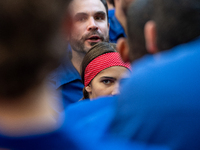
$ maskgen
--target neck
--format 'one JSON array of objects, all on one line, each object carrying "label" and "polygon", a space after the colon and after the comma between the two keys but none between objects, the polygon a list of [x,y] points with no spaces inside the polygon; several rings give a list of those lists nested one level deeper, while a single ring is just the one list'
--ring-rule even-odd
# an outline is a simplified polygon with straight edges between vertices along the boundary
[{"label": "neck", "polygon": [[[0,99],[0,116],[1,120],[0,125],[0,132],[4,134],[14,136],[31,134],[35,134],[43,132],[43,133],[48,132],[54,130],[57,126],[56,118],[58,115],[56,111],[58,105],[55,102],[53,103],[52,95],[48,94],[53,92],[46,88],[46,85],[41,85],[41,86],[29,91],[28,93],[18,98],[12,99]],[[54,109],[52,108],[51,104],[54,104]]]},{"label": "neck", "polygon": [[[121,9],[120,7],[119,9],[115,9],[115,15],[117,19],[120,23],[125,31],[126,33],[126,18],[124,13]],[[117,3],[116,8],[119,7]]]},{"label": "neck", "polygon": [[72,49],[72,57],[71,61],[73,65],[79,73],[80,75],[81,69],[81,64],[85,55],[85,53],[82,53],[75,51]]},{"label": "neck", "polygon": [[109,9],[114,9],[114,6],[111,4],[107,2],[108,9],[111,10]]}]

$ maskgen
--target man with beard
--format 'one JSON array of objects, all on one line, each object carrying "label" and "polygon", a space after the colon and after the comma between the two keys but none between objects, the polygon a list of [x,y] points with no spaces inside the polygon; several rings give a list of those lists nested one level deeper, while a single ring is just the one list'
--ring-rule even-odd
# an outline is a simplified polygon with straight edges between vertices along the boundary
[{"label": "man with beard", "polygon": [[71,52],[70,50],[71,55],[70,58],[66,57],[62,64],[57,69],[51,76],[50,80],[54,87],[62,93],[62,98],[64,101],[64,105],[66,106],[79,100],[83,97],[82,90],[84,86],[81,81],[80,72],[80,67],[82,60],[89,49],[94,45],[99,42],[105,41],[109,41],[109,26],[107,14],[108,10],[106,0],[73,0],[70,4],[69,8],[71,17],[72,27],[70,34],[67,38],[69,42],[71,47]]}]

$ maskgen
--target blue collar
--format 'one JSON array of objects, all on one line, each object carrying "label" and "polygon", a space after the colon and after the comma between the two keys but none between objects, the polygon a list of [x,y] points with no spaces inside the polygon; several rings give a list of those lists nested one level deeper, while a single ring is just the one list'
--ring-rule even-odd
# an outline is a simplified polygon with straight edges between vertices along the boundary
[{"label": "blue collar", "polygon": [[115,13],[115,9],[111,9],[109,10],[108,11],[108,17],[109,19],[113,17]]},{"label": "blue collar", "polygon": [[80,80],[81,82],[81,78],[80,75],[73,65],[70,59],[70,58],[67,57],[66,60],[63,61],[60,65],[50,76],[50,80],[53,80],[55,83],[55,88],[57,89],[61,86],[67,83],[71,82],[75,80]]}]

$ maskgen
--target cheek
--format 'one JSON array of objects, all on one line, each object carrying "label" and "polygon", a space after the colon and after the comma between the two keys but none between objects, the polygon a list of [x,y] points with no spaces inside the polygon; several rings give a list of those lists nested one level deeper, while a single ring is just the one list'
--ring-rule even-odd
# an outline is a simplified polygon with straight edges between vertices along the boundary
[{"label": "cheek", "polygon": [[78,38],[76,37],[81,37],[81,36],[84,32],[85,31],[83,25],[77,25],[75,24],[71,30],[71,33],[72,37]]},{"label": "cheek", "polygon": [[105,34],[103,35],[108,35],[109,31],[109,28],[106,22],[106,26],[105,23],[103,23],[99,25],[100,30]]},{"label": "cheek", "polygon": [[94,97],[104,96],[109,95],[111,95],[113,87],[112,89],[112,87],[108,87],[101,85],[97,86],[95,86],[97,87],[93,89],[93,93],[92,91]]}]

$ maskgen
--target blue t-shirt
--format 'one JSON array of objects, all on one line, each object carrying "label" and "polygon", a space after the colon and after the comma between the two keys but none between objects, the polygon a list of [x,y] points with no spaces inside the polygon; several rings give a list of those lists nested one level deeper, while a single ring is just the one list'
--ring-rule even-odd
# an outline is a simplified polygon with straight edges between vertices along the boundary
[{"label": "blue t-shirt", "polygon": [[199,112],[200,104],[200,66],[199,68],[200,60],[200,38],[199,38],[187,43],[179,45],[170,50],[161,52],[157,54],[145,56],[132,65],[133,70],[134,70],[129,80],[121,87],[121,94],[118,99],[118,105],[115,118],[110,129],[110,131],[113,135],[125,138],[125,139],[143,143],[167,146],[172,149],[187,150],[195,149],[194,150],[200,149],[200,110]]},{"label": "blue t-shirt", "polygon": [[[115,112],[116,104],[116,100],[117,96],[107,96],[109,97],[104,97],[96,98],[98,99],[92,101],[86,100],[81,101],[81,102],[70,105],[66,110],[67,116],[67,121],[68,123],[66,127],[71,129],[71,134],[76,137],[80,137],[78,138],[83,140],[80,140],[85,143],[88,143],[86,147],[91,149],[92,150],[102,150],[106,149],[111,150],[130,150],[134,149],[139,150],[169,150],[168,148],[161,145],[149,145],[144,143],[128,142],[124,140],[121,138],[112,137],[107,131],[110,126],[114,116]],[[77,142],[78,143],[81,141]]]},{"label": "blue t-shirt", "polygon": [[108,18],[110,25],[109,34],[109,38],[110,42],[115,43],[117,43],[117,40],[122,37],[126,37],[126,36],[125,32],[123,28],[115,16],[115,9],[110,10],[108,12],[108,17],[110,18]]},{"label": "blue t-shirt", "polygon": [[70,124],[67,125],[73,126],[74,134],[76,133],[78,136],[83,135],[87,136],[91,138],[91,136],[93,140],[95,139],[97,140],[101,138],[105,133],[110,124],[113,119],[114,114],[114,110],[116,105],[115,95],[114,97],[105,97],[99,98],[96,100],[91,101],[89,100],[84,100],[69,106],[66,111],[68,116],[67,119]]}]

